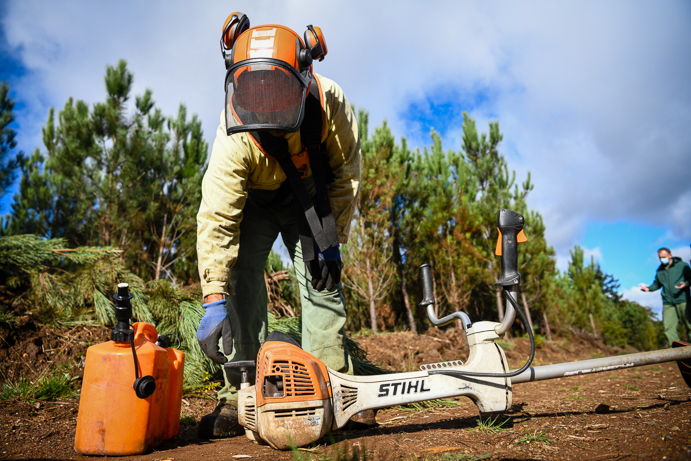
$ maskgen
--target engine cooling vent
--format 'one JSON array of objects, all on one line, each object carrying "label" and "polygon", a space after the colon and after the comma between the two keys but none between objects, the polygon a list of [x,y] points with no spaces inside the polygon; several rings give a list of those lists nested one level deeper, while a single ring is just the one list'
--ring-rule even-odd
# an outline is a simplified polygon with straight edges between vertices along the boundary
[{"label": "engine cooling vent", "polygon": [[302,363],[290,360],[277,360],[272,363],[270,375],[283,375],[283,389],[286,397],[299,397],[317,395],[316,390],[306,366]]},{"label": "engine cooling vent", "polygon": [[274,413],[276,419],[289,418],[304,417],[308,417],[317,415],[317,408],[304,408],[300,409],[295,409],[275,410]]},{"label": "engine cooling vent", "polygon": [[245,414],[246,428],[251,430],[257,432],[256,423],[256,406],[254,401],[245,404]]},{"label": "engine cooling vent", "polygon": [[342,408],[344,410],[354,404],[357,400],[358,394],[358,388],[342,385],[340,387],[341,392]]}]

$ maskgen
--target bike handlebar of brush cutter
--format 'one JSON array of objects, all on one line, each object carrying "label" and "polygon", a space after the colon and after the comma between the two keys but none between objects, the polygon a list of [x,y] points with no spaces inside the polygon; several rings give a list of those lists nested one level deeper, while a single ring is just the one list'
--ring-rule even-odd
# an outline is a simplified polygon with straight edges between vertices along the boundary
[{"label": "bike handlebar of brush cutter", "polygon": [[423,293],[423,301],[418,305],[421,307],[426,307],[429,320],[436,326],[443,326],[457,319],[461,321],[462,326],[465,332],[471,324],[470,318],[466,313],[461,311],[453,313],[440,319],[436,317],[433,307],[435,303],[435,299],[433,293],[433,281],[431,267],[429,264],[425,264],[420,267],[420,275],[422,283]]}]

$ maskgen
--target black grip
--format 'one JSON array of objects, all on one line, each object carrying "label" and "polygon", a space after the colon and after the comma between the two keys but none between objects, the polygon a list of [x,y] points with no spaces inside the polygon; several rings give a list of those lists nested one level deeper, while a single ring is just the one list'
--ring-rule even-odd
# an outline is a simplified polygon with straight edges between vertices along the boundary
[{"label": "black grip", "polygon": [[515,211],[507,209],[499,209],[497,217],[497,226],[501,234],[501,274],[499,279],[495,284],[499,286],[510,286],[520,284],[520,275],[517,269],[518,263],[518,246],[517,237],[524,226],[524,217]]},{"label": "black grip", "polygon": [[423,299],[419,306],[423,307],[432,304],[435,302],[433,294],[433,281],[431,267],[429,264],[423,264],[420,268],[420,275],[422,284],[423,292]]},{"label": "black grip", "polygon": [[256,362],[252,360],[247,360],[249,361],[242,361],[228,362],[224,364],[223,363],[224,368],[241,368],[239,369],[245,368],[247,369],[256,367]]}]

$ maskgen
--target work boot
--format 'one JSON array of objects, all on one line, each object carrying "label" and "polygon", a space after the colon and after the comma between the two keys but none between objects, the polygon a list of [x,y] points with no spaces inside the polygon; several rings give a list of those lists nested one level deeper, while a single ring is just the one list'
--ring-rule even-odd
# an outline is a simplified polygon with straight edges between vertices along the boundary
[{"label": "work boot", "polygon": [[237,407],[235,405],[226,403],[227,404],[219,404],[213,412],[201,418],[198,428],[198,437],[202,439],[223,438],[229,438],[239,436],[245,434],[244,428],[239,424]]},{"label": "work boot", "polygon": [[352,416],[346,425],[346,430],[362,430],[377,426],[376,417],[377,410],[370,409],[361,411]]}]

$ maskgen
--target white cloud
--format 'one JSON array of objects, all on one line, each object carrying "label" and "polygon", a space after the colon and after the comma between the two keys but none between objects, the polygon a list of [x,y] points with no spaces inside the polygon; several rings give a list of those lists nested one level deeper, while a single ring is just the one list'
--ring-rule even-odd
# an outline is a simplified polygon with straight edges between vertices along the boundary
[{"label": "white cloud", "polygon": [[670,248],[672,255],[676,257],[679,257],[688,264],[691,259],[691,247],[689,246],[680,246],[682,247],[678,247]]},{"label": "white cloud", "polygon": [[[155,1],[147,2],[38,2],[28,1],[5,3],[6,14],[0,19],[11,51],[20,57],[29,73],[13,82],[13,89],[26,107],[18,115],[20,145],[26,152],[41,144],[41,130],[50,104],[60,108],[70,96],[93,103],[104,99],[103,78],[105,67],[125,58],[135,76],[134,95],[150,87],[164,114],[173,115],[182,101],[201,118],[207,139],[212,143],[222,105],[224,70],[218,45],[221,25],[232,9],[247,12],[253,24],[280,22],[302,33],[306,24],[321,25],[330,51],[324,62],[315,64],[315,70],[339,81],[352,103],[369,110],[372,128],[386,118],[397,136],[408,134],[404,111],[412,101],[423,100],[441,89],[465,92],[489,88],[492,97],[472,113],[480,129],[486,130],[486,120],[498,118],[504,134],[503,148],[521,181],[530,170],[536,187],[529,200],[545,217],[548,241],[564,256],[581,237],[588,220],[644,222],[668,227],[673,240],[691,238],[691,181],[691,137],[687,125],[691,115],[691,16],[688,2],[615,1],[603,3],[577,2],[441,2],[428,9],[413,1],[345,2],[289,1],[237,1],[230,5],[212,2]],[[460,121],[445,136],[445,148],[459,149]],[[418,132],[410,138],[412,146],[428,144],[428,133]]]}]

